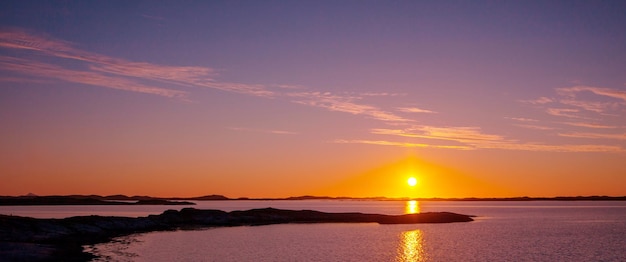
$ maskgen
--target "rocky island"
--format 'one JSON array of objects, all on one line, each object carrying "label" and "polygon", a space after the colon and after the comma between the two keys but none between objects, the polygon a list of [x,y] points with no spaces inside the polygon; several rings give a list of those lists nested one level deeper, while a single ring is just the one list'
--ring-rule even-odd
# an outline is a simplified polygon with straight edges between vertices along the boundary
[{"label": "rocky island", "polygon": [[185,208],[179,211],[169,209],[161,214],[135,218],[125,217],[91,216],[83,216],[60,219],[40,219],[25,217],[0,215],[0,257],[9,261],[56,261],[62,258],[63,261],[88,261],[94,257],[90,254],[83,252],[83,245],[106,242],[115,237],[136,233],[156,231],[184,229],[194,229],[208,227],[281,224],[286,223],[370,223],[393,224],[436,223],[469,222],[473,220],[471,216],[446,212],[435,212],[399,215],[366,214],[362,213],[330,213],[308,210],[284,210],[269,208],[227,212],[216,210],[200,210],[192,208]]},{"label": "rocky island", "polygon": [[147,198],[141,198],[119,199],[115,198],[111,199],[99,196],[36,196],[20,197],[0,196],[0,206],[32,206],[55,205],[195,205],[195,203],[186,201],[173,201],[165,199],[153,198],[145,197]]}]

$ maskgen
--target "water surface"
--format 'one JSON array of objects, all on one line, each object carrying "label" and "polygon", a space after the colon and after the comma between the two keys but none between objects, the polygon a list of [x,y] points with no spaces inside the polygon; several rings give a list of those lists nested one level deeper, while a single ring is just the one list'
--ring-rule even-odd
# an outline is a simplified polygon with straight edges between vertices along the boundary
[{"label": "water surface", "polygon": [[398,214],[417,209],[422,212],[445,211],[478,215],[477,220],[469,223],[399,225],[358,224],[292,224],[246,227],[215,228],[192,231],[153,232],[122,237],[113,242],[87,247],[93,252],[102,256],[104,261],[626,261],[626,201],[543,201],[513,202],[432,202],[364,201],[212,201],[196,206],[200,208],[213,208],[228,211],[272,206],[277,208],[310,209],[331,212],[356,212]]}]

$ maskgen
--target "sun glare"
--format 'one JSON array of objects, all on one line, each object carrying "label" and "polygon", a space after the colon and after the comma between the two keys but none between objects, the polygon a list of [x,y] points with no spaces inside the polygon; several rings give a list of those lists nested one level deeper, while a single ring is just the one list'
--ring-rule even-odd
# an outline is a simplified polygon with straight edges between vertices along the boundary
[{"label": "sun glare", "polygon": [[413,177],[410,177],[407,181],[408,185],[411,186],[415,186],[417,183],[417,179]]}]

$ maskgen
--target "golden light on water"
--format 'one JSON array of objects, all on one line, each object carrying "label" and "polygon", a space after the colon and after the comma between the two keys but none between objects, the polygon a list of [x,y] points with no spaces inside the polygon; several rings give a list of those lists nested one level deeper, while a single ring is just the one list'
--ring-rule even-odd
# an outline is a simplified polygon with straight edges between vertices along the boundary
[{"label": "golden light on water", "polygon": [[398,253],[396,257],[396,261],[426,261],[423,236],[423,232],[417,228],[417,230],[407,231],[402,233],[400,238],[400,242],[398,248]]},{"label": "golden light on water", "polygon": [[405,207],[405,213],[407,214],[411,214],[420,213],[421,211],[419,205],[419,201],[413,200],[409,200],[411,201],[407,201]]}]

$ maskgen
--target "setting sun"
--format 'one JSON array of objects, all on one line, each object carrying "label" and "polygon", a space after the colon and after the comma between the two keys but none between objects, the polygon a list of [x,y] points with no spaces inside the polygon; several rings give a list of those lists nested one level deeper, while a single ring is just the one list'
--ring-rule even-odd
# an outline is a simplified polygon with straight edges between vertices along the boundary
[{"label": "setting sun", "polygon": [[407,181],[408,185],[411,186],[415,186],[417,183],[417,179],[413,177],[410,177]]}]

